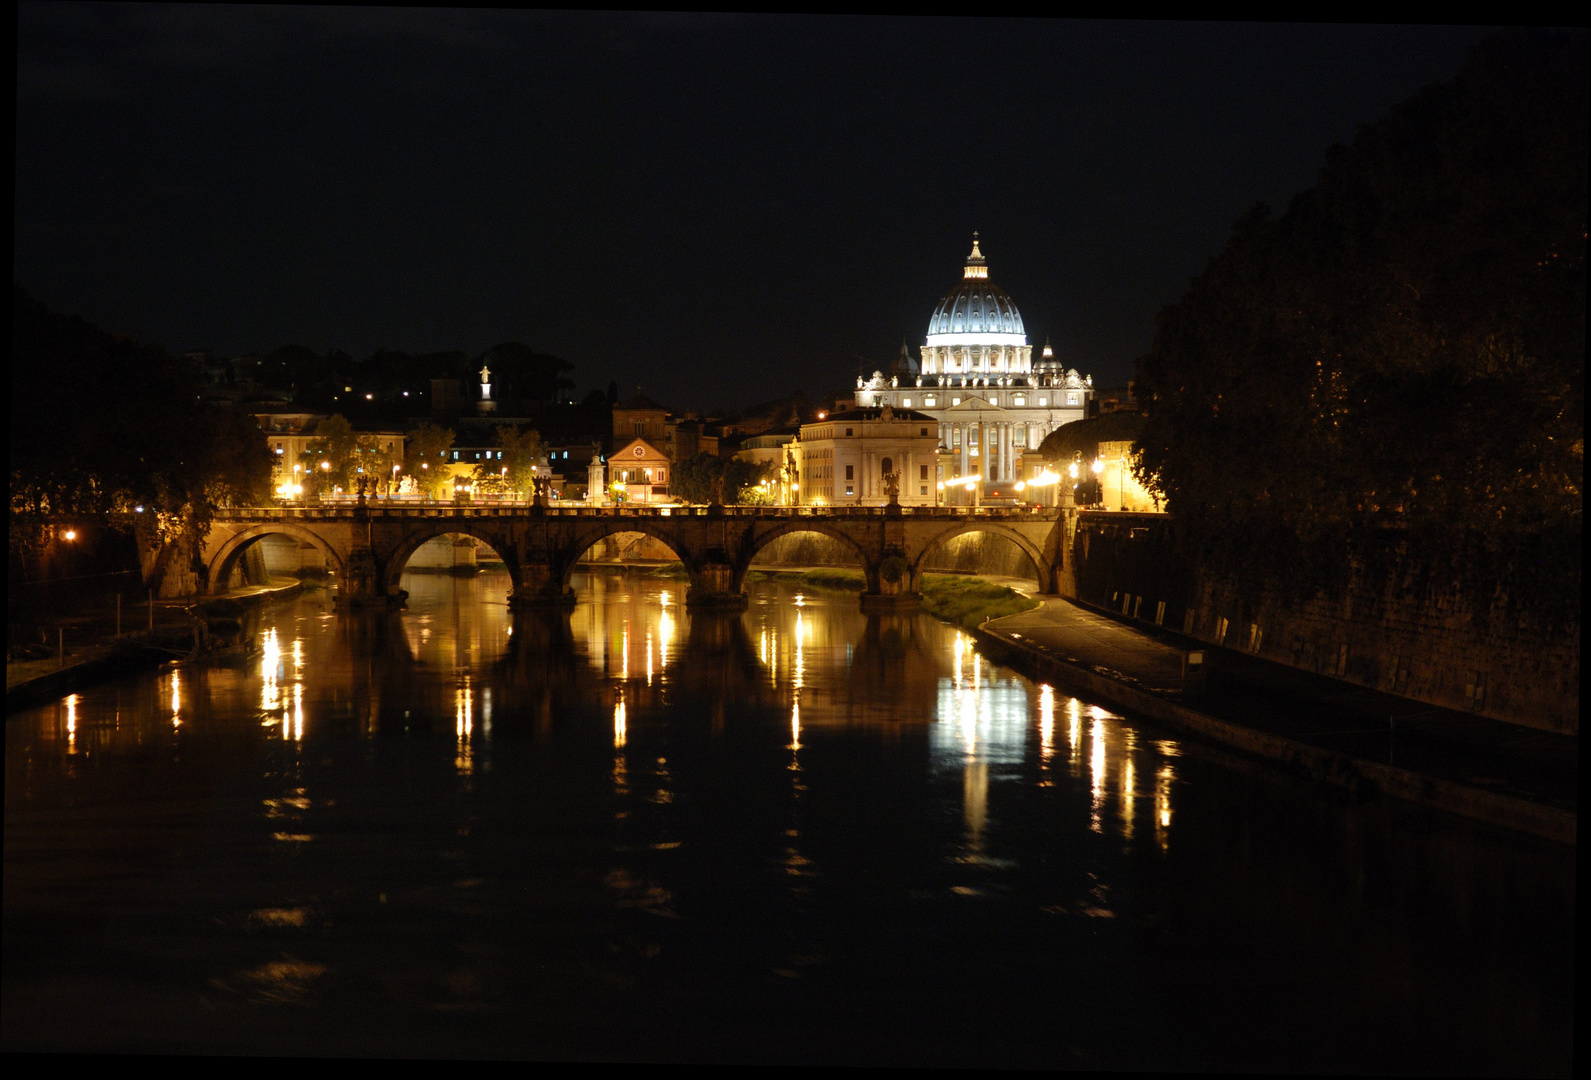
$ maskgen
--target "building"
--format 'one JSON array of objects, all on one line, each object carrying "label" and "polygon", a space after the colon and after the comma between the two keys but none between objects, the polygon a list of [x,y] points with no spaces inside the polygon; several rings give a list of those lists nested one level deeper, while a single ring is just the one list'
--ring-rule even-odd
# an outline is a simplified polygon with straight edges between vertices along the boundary
[{"label": "building", "polygon": [[720,429],[715,425],[699,419],[681,419],[669,422],[666,443],[674,461],[681,462],[701,453],[719,457],[720,447]]},{"label": "building", "polygon": [[644,439],[654,446],[664,445],[667,439],[669,410],[639,392],[635,396],[612,406],[612,441],[610,445],[616,459],[619,455],[619,451],[635,439]]},{"label": "building", "polygon": [[781,488],[792,502],[820,505],[887,505],[891,476],[899,483],[898,503],[910,506],[934,505],[937,501],[939,428],[934,418],[924,413],[885,405],[879,408],[849,410],[800,426],[799,437],[788,444]]},{"label": "building", "polygon": [[976,236],[960,282],[941,301],[931,317],[919,364],[905,345],[888,374],[881,371],[857,379],[856,406],[862,409],[883,407],[925,414],[936,422],[939,445],[948,452],[953,472],[935,479],[948,481],[957,476],[978,477],[985,496],[1014,494],[1010,486],[1021,477],[1021,456],[1057,427],[1088,416],[1093,379],[1063,367],[1047,343],[1034,362],[1019,310],[1006,292],[992,281]]},{"label": "building", "polygon": [[770,465],[777,468],[784,466],[786,455],[785,447],[796,439],[799,432],[799,425],[792,425],[743,437],[734,456],[738,459],[761,465]]},{"label": "building", "polygon": [[1096,390],[1092,403],[1091,414],[1095,416],[1125,411],[1138,412],[1141,408],[1135,397],[1133,381],[1129,380],[1125,387],[1104,388]]},{"label": "building", "polygon": [[[250,413],[259,425],[273,458],[272,488],[280,498],[295,498],[302,494],[304,462],[303,457],[312,442],[321,437],[318,428],[328,415],[287,408],[268,411],[255,407]],[[356,430],[357,434],[380,456],[381,473],[378,479],[378,491],[386,493],[391,485],[400,481],[405,459],[405,435],[402,431],[384,430]]]},{"label": "building", "polygon": [[668,455],[644,438],[633,438],[618,446],[608,462],[607,481],[611,492],[622,485],[625,501],[644,504],[669,501],[668,486],[672,463]]}]

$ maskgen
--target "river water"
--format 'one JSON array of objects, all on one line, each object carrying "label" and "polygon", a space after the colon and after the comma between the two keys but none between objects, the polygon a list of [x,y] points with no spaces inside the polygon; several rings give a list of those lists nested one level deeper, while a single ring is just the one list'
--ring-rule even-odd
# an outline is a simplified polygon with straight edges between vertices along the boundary
[{"label": "river water", "polygon": [[505,576],[408,575],[403,613],[339,615],[327,593],[310,593],[260,615],[261,655],[234,668],[184,666],[99,687],[9,719],[6,732],[3,1048],[236,1053],[1567,1075],[1573,1066],[1574,852],[1391,803],[1358,803],[987,663],[958,630],[927,617],[863,617],[854,598],[762,581],[746,614],[693,616],[682,608],[683,582],[629,573],[581,575],[572,614],[511,616]]}]

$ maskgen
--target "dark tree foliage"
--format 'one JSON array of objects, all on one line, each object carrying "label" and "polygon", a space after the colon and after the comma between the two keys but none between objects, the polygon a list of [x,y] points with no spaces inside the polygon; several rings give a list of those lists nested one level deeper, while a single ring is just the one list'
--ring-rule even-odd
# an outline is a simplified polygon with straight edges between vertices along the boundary
[{"label": "dark tree foliage", "polygon": [[10,502],[14,527],[18,518],[118,515],[141,505],[169,534],[185,530],[202,535],[216,507],[236,503],[260,504],[268,499],[272,464],[266,443],[252,417],[206,405],[200,398],[202,370],[155,347],[106,334],[82,320],[50,312],[19,287],[14,287],[10,478]]},{"label": "dark tree foliage", "polygon": [[1037,449],[1046,461],[1064,464],[1071,462],[1075,455],[1081,455],[1085,462],[1090,462],[1098,456],[1098,447],[1101,442],[1134,441],[1139,437],[1144,425],[1144,417],[1140,412],[1120,411],[1065,424],[1049,433]]},{"label": "dark tree foliage", "polygon": [[772,478],[774,469],[739,459],[724,459],[704,451],[675,464],[672,470],[670,494],[686,503],[703,504],[711,502],[714,482],[722,478],[721,498],[726,505],[746,501],[742,496],[748,489],[756,488],[759,483]]},{"label": "dark tree foliage", "polygon": [[764,481],[772,485],[777,477],[777,468],[770,463],[756,463],[738,458],[727,459],[724,470],[724,501],[736,503],[761,502],[766,503],[771,502],[771,495],[765,492],[757,495],[751,493]]},{"label": "dark tree foliage", "polygon": [[1226,246],[1177,302],[1160,312],[1153,349],[1138,364],[1138,389],[1149,413],[1139,443],[1146,480],[1163,494],[1190,552],[1203,563],[1251,583],[1287,581],[1301,593],[1344,588],[1353,566],[1372,575],[1414,567],[1430,586],[1460,585],[1483,611],[1498,593],[1547,617],[1578,620],[1585,359],[1588,77],[1586,32],[1532,31],[1495,34],[1477,47],[1453,82],[1428,88],[1358,134],[1351,147],[1332,147],[1315,186],[1299,195],[1279,219],[1259,205],[1238,221]]},{"label": "dark tree foliage", "polygon": [[[703,452],[682,461],[676,462],[671,471],[670,494],[686,503],[705,504],[711,501],[713,483],[724,475],[725,462],[715,455]],[[724,497],[727,502],[729,495],[726,491]]]}]

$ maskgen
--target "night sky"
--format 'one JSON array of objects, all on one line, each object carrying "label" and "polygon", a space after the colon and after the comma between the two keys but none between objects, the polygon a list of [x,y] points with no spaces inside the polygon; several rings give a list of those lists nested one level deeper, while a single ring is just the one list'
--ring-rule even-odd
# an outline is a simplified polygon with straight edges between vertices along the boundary
[{"label": "night sky", "polygon": [[1154,316],[1218,250],[1233,219],[1258,199],[1279,208],[1312,181],[1327,149],[1429,83],[1451,77],[1483,31],[1475,28],[598,14],[23,3],[19,21],[14,278],[50,306],[175,350],[209,348],[224,356],[296,343],[351,352],[468,350],[514,339],[573,361],[580,392],[614,379],[677,407],[736,407],[787,393],[838,390],[923,337],[934,303],[954,285],[976,229],[993,277],[1018,303],[1035,349],[1050,335],[1061,358],[1106,385],[1123,384],[1152,337]]}]

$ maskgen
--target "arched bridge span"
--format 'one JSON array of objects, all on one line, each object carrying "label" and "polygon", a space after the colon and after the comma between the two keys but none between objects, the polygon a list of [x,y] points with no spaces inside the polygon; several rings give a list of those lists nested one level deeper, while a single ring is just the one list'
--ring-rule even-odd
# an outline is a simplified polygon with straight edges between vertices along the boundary
[{"label": "arched bridge span", "polygon": [[667,507],[660,508],[422,507],[374,502],[365,507],[276,507],[225,511],[216,516],[200,557],[213,592],[224,589],[228,570],[248,545],[268,533],[285,533],[315,545],[326,555],[328,567],[338,578],[344,600],[355,603],[381,602],[395,596],[404,566],[419,546],[440,535],[464,533],[488,545],[501,556],[513,579],[512,603],[523,605],[556,604],[572,600],[569,582],[576,563],[593,545],[616,532],[640,532],[676,551],[689,576],[688,605],[743,607],[742,583],[753,559],[766,545],[791,532],[812,531],[837,539],[854,551],[867,577],[863,606],[910,608],[920,599],[920,583],[925,557],[950,538],[972,531],[990,532],[1015,542],[1037,566],[1041,591],[1052,592],[1064,549],[1065,511],[1052,508],[867,508]]}]

